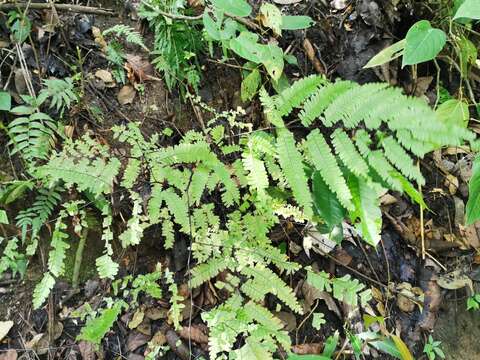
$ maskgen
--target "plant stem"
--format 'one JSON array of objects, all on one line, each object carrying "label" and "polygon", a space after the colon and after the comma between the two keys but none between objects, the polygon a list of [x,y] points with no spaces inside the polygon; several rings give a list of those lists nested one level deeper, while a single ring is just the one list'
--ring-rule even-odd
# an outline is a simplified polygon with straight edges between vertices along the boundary
[{"label": "plant stem", "polygon": [[88,229],[86,228],[85,227],[81,233],[76,253],[72,278],[72,285],[74,289],[77,289],[79,285],[79,277],[83,254],[84,249],[88,233]]}]

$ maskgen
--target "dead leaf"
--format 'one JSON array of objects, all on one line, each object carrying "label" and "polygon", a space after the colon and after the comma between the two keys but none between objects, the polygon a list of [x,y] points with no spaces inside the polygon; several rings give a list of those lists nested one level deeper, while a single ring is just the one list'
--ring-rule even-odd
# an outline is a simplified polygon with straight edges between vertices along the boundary
[{"label": "dead leaf", "polygon": [[133,351],[145,344],[150,340],[150,337],[136,331],[134,331],[129,334],[127,341],[127,347],[128,351]]},{"label": "dead leaf", "polygon": [[316,53],[312,44],[308,38],[305,38],[303,42],[303,46],[305,53],[310,61],[317,72],[317,73],[324,74],[326,72],[322,64],[318,58],[317,59]]},{"label": "dead leaf", "polygon": [[168,309],[166,309],[158,307],[153,307],[146,309],[145,314],[146,317],[154,321],[167,318],[168,314]]},{"label": "dead leaf", "polygon": [[2,353],[0,353],[0,360],[17,360],[17,355],[18,357],[16,350],[12,349],[9,349]]},{"label": "dead leaf", "polygon": [[388,193],[386,193],[380,197],[380,203],[385,206],[394,204],[398,202],[398,199],[392,195]]},{"label": "dead leaf", "polygon": [[292,352],[299,355],[319,354],[322,352],[323,348],[323,344],[321,343],[307,343],[309,344],[305,344],[295,345],[291,347]]},{"label": "dead leaf", "polygon": [[134,314],[132,319],[129,323],[128,326],[130,329],[134,329],[138,327],[141,323],[143,320],[145,315],[143,311],[140,309],[138,309]]},{"label": "dead leaf", "polygon": [[295,4],[300,2],[303,0],[273,0],[274,3],[281,5],[286,5]]},{"label": "dead leaf", "polygon": [[185,339],[190,339],[194,342],[198,344],[207,344],[209,339],[207,334],[208,330],[204,325],[200,324],[194,324],[189,327],[182,327],[179,332],[179,336]]},{"label": "dead leaf", "polygon": [[92,343],[85,341],[80,341],[78,345],[79,346],[79,350],[83,360],[95,360],[96,356],[94,346]]},{"label": "dead leaf", "polygon": [[103,81],[104,83],[107,87],[111,87],[115,86],[115,82],[112,75],[109,71],[102,69],[95,71],[95,77]]},{"label": "dead leaf", "polygon": [[461,234],[465,243],[475,249],[476,249],[480,248],[480,241],[479,232],[480,222],[477,222],[469,226],[465,227],[461,224],[457,224],[460,230],[460,234]]},{"label": "dead leaf", "polygon": [[425,94],[433,80],[433,76],[427,76],[425,77],[419,77],[414,85],[414,94],[416,97],[420,97]]},{"label": "dead leaf", "polygon": [[340,249],[335,250],[334,254],[333,254],[335,258],[340,264],[344,266],[348,266],[350,264],[352,260],[352,256],[344,249],[342,248],[338,248]]},{"label": "dead leaf", "polygon": [[274,313],[275,316],[284,324],[284,328],[283,329],[289,332],[293,330],[297,327],[297,322],[296,318],[294,314],[290,312],[286,312],[282,311],[283,312]]},{"label": "dead leaf", "polygon": [[92,26],[91,29],[93,35],[96,43],[99,45],[102,51],[102,52],[106,53],[108,46],[102,34],[102,32],[98,27]]},{"label": "dead leaf", "polygon": [[136,329],[143,334],[150,336],[152,335],[151,324],[149,319],[148,318],[144,318],[142,322]]},{"label": "dead leaf", "polygon": [[6,336],[12,327],[13,327],[14,323],[14,322],[10,320],[8,321],[0,321],[0,341]]},{"label": "dead leaf", "polygon": [[450,194],[453,195],[457,192],[459,185],[459,183],[458,178],[451,174],[447,174],[446,177],[445,181],[445,185],[449,190]]},{"label": "dead leaf", "polygon": [[155,346],[163,346],[167,341],[165,334],[161,331],[157,331],[159,332],[156,332],[151,341],[152,345]]},{"label": "dead leaf", "polygon": [[31,350],[35,348],[37,344],[44,334],[45,333],[41,333],[34,335],[32,339],[25,344],[25,348]]},{"label": "dead leaf", "polygon": [[136,92],[133,86],[127,85],[126,85],[122,87],[117,96],[118,102],[122,105],[131,104],[135,98]]},{"label": "dead leaf", "polygon": [[141,82],[148,80],[153,76],[154,70],[152,64],[147,60],[138,55],[128,54],[127,53],[126,58],[127,62],[125,64],[125,68],[127,71],[127,76],[132,83]]},{"label": "dead leaf", "polygon": [[340,318],[342,318],[340,310],[331,295],[327,292],[323,292],[312,286],[305,280],[302,285],[302,292],[304,299],[304,306],[306,307],[305,311],[310,311],[313,305],[316,300],[323,300],[327,306],[329,310],[333,312]]},{"label": "dead leaf", "polygon": [[439,276],[437,280],[437,284],[441,287],[448,290],[454,290],[463,288],[467,286],[473,291],[473,283],[471,279],[467,275],[463,274],[461,270],[456,270],[449,273],[445,274]]}]

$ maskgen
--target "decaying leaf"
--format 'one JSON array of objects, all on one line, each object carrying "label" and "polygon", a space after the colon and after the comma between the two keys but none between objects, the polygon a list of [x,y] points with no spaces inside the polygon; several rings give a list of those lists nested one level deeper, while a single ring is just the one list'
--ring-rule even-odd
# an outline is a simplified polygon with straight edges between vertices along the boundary
[{"label": "decaying leaf", "polygon": [[138,309],[134,314],[132,319],[129,323],[128,326],[130,329],[134,329],[138,327],[140,325],[144,318],[145,314],[141,309]]},{"label": "decaying leaf", "polygon": [[127,85],[126,85],[122,87],[117,96],[118,102],[122,105],[131,104],[136,96],[136,92],[133,86]]},{"label": "decaying leaf", "polygon": [[189,327],[182,327],[180,331],[179,332],[179,336],[185,339],[190,339],[194,342],[198,344],[207,344],[208,342],[208,330],[205,325],[199,324],[193,324]]},{"label": "decaying leaf", "polygon": [[126,58],[125,68],[127,71],[127,75],[129,79],[132,83],[141,82],[145,81],[150,79],[154,72],[152,64],[146,59],[138,55],[128,54],[127,53]]},{"label": "decaying leaf", "polygon": [[293,353],[300,355],[320,354],[322,352],[323,348],[323,344],[321,343],[305,343],[307,344],[293,345],[291,349]]},{"label": "decaying leaf", "polygon": [[460,270],[456,270],[447,274],[439,275],[437,280],[437,284],[441,287],[448,290],[454,290],[463,288],[467,286],[473,291],[473,284],[471,279],[465,274]]},{"label": "decaying leaf", "polygon": [[17,351],[13,349],[9,349],[2,353],[0,353],[0,360],[17,360],[18,356]]}]

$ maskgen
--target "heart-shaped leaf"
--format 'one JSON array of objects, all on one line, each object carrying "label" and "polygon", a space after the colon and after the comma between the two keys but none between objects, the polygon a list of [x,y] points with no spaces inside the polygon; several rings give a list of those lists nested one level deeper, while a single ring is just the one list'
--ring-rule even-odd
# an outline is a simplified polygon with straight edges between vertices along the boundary
[{"label": "heart-shaped leaf", "polygon": [[454,20],[463,18],[474,19],[480,19],[480,1],[478,0],[465,0],[462,5],[458,8],[457,12],[455,13]]},{"label": "heart-shaped leaf", "polygon": [[246,17],[250,15],[252,8],[245,0],[212,0],[212,3],[215,8],[231,15],[241,17]]},{"label": "heart-shaped leaf", "polygon": [[429,21],[425,20],[421,20],[412,26],[408,32],[405,39],[406,41],[403,59],[402,67],[408,65],[412,65],[428,61],[434,59],[443,48],[446,42],[446,34],[441,30],[432,27]]}]

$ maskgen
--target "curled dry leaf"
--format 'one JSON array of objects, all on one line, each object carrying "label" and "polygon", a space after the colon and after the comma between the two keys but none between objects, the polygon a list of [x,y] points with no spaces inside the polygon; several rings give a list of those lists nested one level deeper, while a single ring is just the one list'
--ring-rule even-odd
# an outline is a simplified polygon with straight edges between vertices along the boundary
[{"label": "curled dry leaf", "polygon": [[136,92],[133,86],[127,85],[126,85],[122,87],[117,96],[118,102],[122,105],[131,104],[136,96]]},{"label": "curled dry leaf", "polygon": [[437,280],[437,284],[441,287],[448,290],[454,290],[463,288],[467,286],[473,291],[473,283],[471,279],[465,274],[460,270],[456,270],[446,274],[439,275]]},{"label": "curled dry leaf", "polygon": [[302,355],[308,355],[319,354],[322,352],[323,348],[323,344],[321,343],[305,343],[307,344],[294,345],[291,349],[295,354]]},{"label": "curled dry leaf", "polygon": [[182,327],[180,331],[179,332],[179,336],[183,338],[188,340],[189,338],[194,342],[200,344],[207,344],[208,342],[208,336],[207,334],[208,330],[205,325],[197,324],[193,324],[189,327]]},{"label": "curled dry leaf", "polygon": [[437,284],[435,270],[426,267],[421,270],[419,278],[421,287],[425,295],[424,299],[423,310],[420,316],[418,324],[418,328],[424,331],[432,331],[434,327],[438,310],[439,310],[442,299],[441,291],[439,285]]},{"label": "curled dry leaf", "polygon": [[141,324],[143,320],[145,315],[143,311],[140,309],[138,309],[134,314],[132,320],[128,323],[128,327],[131,329],[135,329],[136,328]]},{"label": "curled dry leaf", "polygon": [[289,312],[282,311],[274,314],[278,319],[280,319],[284,326],[284,330],[288,331],[288,332],[292,331],[297,328],[297,323],[295,315],[293,313]]},{"label": "curled dry leaf", "polygon": [[16,350],[12,349],[9,349],[2,353],[0,353],[0,360],[17,360],[18,355],[17,354]]},{"label": "curled dry leaf", "polygon": [[445,182],[445,186],[449,189],[449,193],[452,195],[454,195],[457,191],[459,186],[459,182],[458,178],[451,174],[447,174],[446,177]]},{"label": "curled dry leaf", "polygon": [[127,70],[127,75],[129,79],[132,83],[142,82],[150,79],[154,72],[152,64],[147,60],[139,55],[127,54],[126,57],[125,69]]}]

